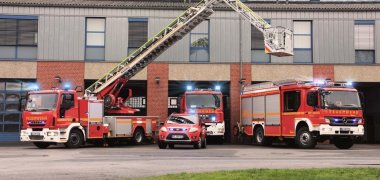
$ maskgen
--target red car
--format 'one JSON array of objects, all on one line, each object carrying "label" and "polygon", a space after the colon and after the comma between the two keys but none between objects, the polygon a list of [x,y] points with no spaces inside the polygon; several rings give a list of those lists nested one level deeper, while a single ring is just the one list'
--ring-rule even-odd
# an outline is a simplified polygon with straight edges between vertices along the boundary
[{"label": "red car", "polygon": [[193,145],[195,149],[206,148],[206,131],[205,126],[200,123],[197,115],[187,114],[172,114],[164,124],[159,131],[159,138],[158,145],[160,149],[166,149],[166,147],[173,148],[175,144],[188,144]]}]

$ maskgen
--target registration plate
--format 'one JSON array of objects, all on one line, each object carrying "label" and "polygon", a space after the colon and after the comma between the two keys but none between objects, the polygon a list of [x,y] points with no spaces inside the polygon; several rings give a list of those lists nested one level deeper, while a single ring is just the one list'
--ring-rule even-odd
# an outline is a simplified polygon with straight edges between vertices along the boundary
[{"label": "registration plate", "polygon": [[31,135],[34,136],[40,136],[40,132],[31,132]]},{"label": "registration plate", "polygon": [[182,139],[183,137],[183,135],[172,135],[172,138],[177,139]]},{"label": "registration plate", "polygon": [[340,131],[350,131],[350,128],[340,128]]}]

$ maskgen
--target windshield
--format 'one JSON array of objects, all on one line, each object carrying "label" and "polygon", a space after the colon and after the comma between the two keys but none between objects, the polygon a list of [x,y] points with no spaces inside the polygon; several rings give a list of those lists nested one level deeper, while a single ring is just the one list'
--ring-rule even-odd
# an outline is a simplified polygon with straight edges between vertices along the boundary
[{"label": "windshield", "polygon": [[324,104],[327,109],[361,109],[360,98],[359,100],[358,92],[348,91],[328,91],[324,97],[323,100]]},{"label": "windshield", "polygon": [[203,95],[197,94],[191,94],[186,96],[186,104],[187,108],[219,108],[220,106],[220,102],[219,104],[220,99],[218,95],[216,94],[201,94]]},{"label": "windshield", "polygon": [[167,122],[167,123],[172,124],[194,124],[198,123],[198,121],[196,117],[194,116],[183,117],[177,116],[170,116]]},{"label": "windshield", "polygon": [[54,110],[56,107],[57,98],[57,94],[31,94],[28,99],[26,109],[26,111],[43,111]]}]

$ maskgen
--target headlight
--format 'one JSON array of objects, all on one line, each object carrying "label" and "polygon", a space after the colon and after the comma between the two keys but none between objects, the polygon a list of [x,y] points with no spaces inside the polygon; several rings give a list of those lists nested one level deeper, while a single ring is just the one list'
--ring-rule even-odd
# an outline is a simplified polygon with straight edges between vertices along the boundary
[{"label": "headlight", "polygon": [[197,132],[198,130],[198,128],[190,128],[189,132]]},{"label": "headlight", "polygon": [[165,127],[163,127],[159,130],[162,132],[167,132],[167,128]]},{"label": "headlight", "polygon": [[51,132],[47,132],[47,136],[52,136],[54,134]]}]

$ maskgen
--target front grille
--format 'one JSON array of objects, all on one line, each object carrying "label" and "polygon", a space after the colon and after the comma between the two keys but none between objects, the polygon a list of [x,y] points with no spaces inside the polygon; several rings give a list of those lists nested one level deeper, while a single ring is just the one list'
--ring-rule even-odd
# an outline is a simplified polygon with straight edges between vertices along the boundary
[{"label": "front grille", "polygon": [[[172,133],[167,136],[167,140],[189,140],[189,138],[186,134],[182,134]],[[173,135],[181,135],[184,137],[182,138],[173,138],[172,139]]]},{"label": "front grille", "polygon": [[187,131],[187,129],[185,128],[169,128],[169,131]]},{"label": "front grille", "polygon": [[43,136],[37,136],[31,135],[33,136],[29,136],[30,140],[43,140]]},{"label": "front grille", "polygon": [[32,128],[32,131],[42,131],[44,129],[42,128]]},{"label": "front grille", "polygon": [[328,119],[330,119],[330,125],[333,126],[356,126],[358,125],[358,121],[357,118],[353,117],[333,117]]}]

